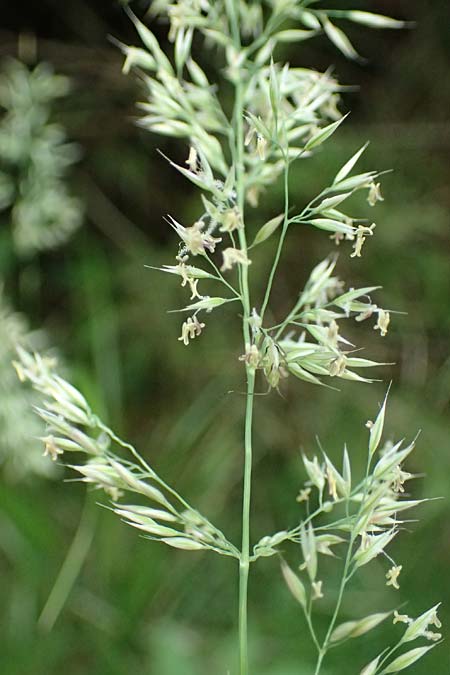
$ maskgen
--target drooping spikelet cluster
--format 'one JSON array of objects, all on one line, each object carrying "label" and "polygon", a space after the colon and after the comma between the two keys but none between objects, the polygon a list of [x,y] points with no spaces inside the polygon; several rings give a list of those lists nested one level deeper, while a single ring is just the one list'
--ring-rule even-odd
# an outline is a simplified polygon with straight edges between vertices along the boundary
[{"label": "drooping spikelet cluster", "polygon": [[[87,457],[82,464],[70,464],[70,468],[80,474],[82,481],[106,493],[111,500],[113,510],[129,524],[145,533],[150,538],[160,540],[172,547],[190,550],[213,550],[223,555],[237,557],[237,551],[215,527],[162,480],[147,462],[143,460],[132,446],[120,440],[91,410],[84,396],[72,385],[55,373],[55,361],[18,348],[18,360],[14,363],[20,380],[30,382],[35,390],[44,396],[44,406],[34,408],[46,427],[45,434],[42,438],[45,448],[45,454],[55,461],[68,454],[81,453]],[[121,503],[127,493],[145,503]],[[126,449],[131,455],[131,461],[122,459],[117,453],[117,449]]]}]

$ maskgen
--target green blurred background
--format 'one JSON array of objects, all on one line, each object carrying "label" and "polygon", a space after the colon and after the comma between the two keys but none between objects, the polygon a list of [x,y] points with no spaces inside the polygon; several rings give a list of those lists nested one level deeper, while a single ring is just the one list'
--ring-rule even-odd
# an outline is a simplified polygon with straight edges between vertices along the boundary
[{"label": "green blurred background", "polygon": [[[113,0],[41,0],[34,8],[2,2],[0,57],[50,63],[56,72],[71,78],[71,91],[53,105],[52,119],[65,127],[69,141],[79,144],[79,158],[63,180],[83,206],[83,223],[67,242],[51,251],[19,255],[12,244],[11,209],[0,212],[0,276],[10,303],[27,318],[30,328],[46,330],[41,342],[56,348],[69,375],[114,429],[133,443],[176,488],[237,540],[241,491],[243,390],[239,325],[231,310],[222,319],[212,316],[204,335],[187,349],[178,341],[180,316],[166,313],[184,300],[177,281],[146,269],[144,265],[172,264],[176,243],[162,217],[168,212],[181,221],[196,217],[199,196],[156,154],[157,147],[180,162],[186,158],[184,144],[153,137],[135,126],[139,81],[121,74],[122,58],[107,36],[112,35],[130,45],[139,43],[121,5]],[[448,406],[450,401],[450,230],[450,117],[450,8],[448,0],[374,0],[370,2],[354,1],[353,6],[417,21],[413,31],[377,32],[354,28],[348,32],[369,62],[363,67],[347,62],[322,38],[282,54],[292,63],[324,70],[332,63],[341,83],[360,86],[346,94],[341,109],[353,114],[324,152],[297,168],[292,179],[293,200],[300,205],[318,192],[365,140],[372,141],[362,163],[363,168],[395,169],[383,179],[384,202],[376,208],[377,231],[360,261],[341,253],[337,273],[351,285],[383,284],[382,305],[405,312],[394,317],[388,337],[380,340],[368,324],[358,326],[358,339],[379,360],[396,364],[380,371],[385,382],[368,385],[342,384],[340,394],[289,381],[282,394],[258,397],[256,406],[253,538],[296,524],[301,509],[294,499],[303,480],[300,451],[316,449],[316,434],[332,457],[339,457],[346,440],[356,467],[364,462],[367,417],[372,417],[390,379],[394,379],[386,427],[393,438],[411,437],[423,429],[409,469],[421,475],[412,488],[414,496],[444,497],[420,508],[392,551],[404,568],[400,592],[384,587],[385,564],[375,561],[353,585],[342,610],[345,618],[395,607],[407,600],[407,612],[413,616],[441,601],[445,636],[450,624],[450,532],[449,519],[450,455]],[[19,402],[13,430],[23,432],[18,462],[5,463],[0,488],[0,672],[10,675],[124,675],[224,675],[235,670],[237,590],[234,563],[206,555],[177,552],[143,540],[108,511],[97,507],[98,493],[87,497],[80,483],[64,483],[62,473],[47,477],[20,469],[26,452],[36,452],[34,439],[28,440]],[[281,580],[276,558],[256,564],[250,590],[251,649],[254,675],[309,675],[312,655],[302,618]],[[313,232],[292,233],[273,297],[279,315],[314,265],[333,248],[327,237]],[[83,560],[79,575],[51,632],[36,623],[78,529],[76,552]],[[352,675],[384,647],[390,631],[381,630],[332,654],[323,675]],[[445,642],[410,670],[418,675],[450,673],[449,647]],[[261,202],[258,215],[265,220],[280,211],[281,186]],[[268,244],[255,268],[263,275],[274,251]],[[324,624],[334,601],[332,592],[317,607]],[[139,16],[146,3],[133,2]],[[164,44],[164,28],[155,28]]]}]

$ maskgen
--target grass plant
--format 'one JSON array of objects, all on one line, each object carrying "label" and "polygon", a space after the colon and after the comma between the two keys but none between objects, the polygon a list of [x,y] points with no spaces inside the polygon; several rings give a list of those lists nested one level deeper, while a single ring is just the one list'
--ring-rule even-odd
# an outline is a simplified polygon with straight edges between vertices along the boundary
[{"label": "grass plant", "polygon": [[[246,382],[242,451],[243,469],[241,540],[239,546],[177,492],[133,446],[122,439],[92,411],[83,394],[56,374],[54,362],[18,347],[17,373],[45,397],[37,412],[46,425],[45,451],[54,461],[75,452],[71,468],[88,484],[109,496],[111,510],[146,537],[186,551],[210,551],[233,560],[239,577],[237,673],[244,675],[255,672],[248,658],[248,601],[252,566],[259,559],[278,555],[283,579],[298,607],[317,655],[310,673],[321,675],[330,651],[390,620],[396,625],[389,645],[360,670],[360,675],[381,675],[399,672],[414,664],[441,640],[437,604],[415,619],[397,610],[377,612],[342,622],[342,601],[351,581],[376,558],[386,560],[386,584],[397,590],[403,565],[394,559],[390,549],[404,527],[404,513],[424,500],[408,498],[405,485],[415,477],[403,468],[416,440],[392,442],[384,435],[387,393],[368,428],[366,471],[357,477],[346,445],[338,468],[323,449],[314,457],[303,456],[306,482],[296,498],[304,512],[296,525],[252,541],[252,488],[254,408],[255,395],[282,392],[287,378],[296,378],[305,386],[334,387],[339,380],[350,380],[356,387],[376,381],[365,374],[382,365],[359,354],[359,348],[341,332],[350,321],[371,326],[385,338],[394,311],[373,301],[382,278],[355,289],[337,277],[338,258],[334,251],[321,262],[312,261],[310,275],[284,315],[273,301],[277,276],[292,231],[311,227],[353,259],[366,255],[377,225],[362,214],[361,196],[373,207],[382,199],[380,170],[357,170],[366,145],[357,150],[303,208],[297,208],[289,168],[298,161],[306,172],[309,157],[324,151],[348,116],[340,113],[342,87],[329,70],[323,73],[278,62],[279,47],[324,35],[349,59],[362,60],[339,23],[346,21],[373,28],[404,28],[404,22],[361,10],[328,10],[313,1],[272,0],[262,3],[199,0],[159,1],[151,3],[150,14],[167,22],[174,53],[169,59],[152,31],[130,12],[142,46],[119,45],[125,56],[124,71],[137,70],[146,94],[139,124],[153,133],[181,139],[185,146],[185,163],[164,158],[200,191],[201,206],[195,223],[179,223],[176,212],[166,217],[179,242],[174,262],[157,269],[178,279],[190,294],[182,313],[180,349],[201,338],[210,320],[222,321],[226,332],[229,313],[220,315],[229,304],[242,326],[242,348],[229,357],[241,360]],[[263,289],[252,285],[252,269],[261,248],[279,237]],[[252,214],[277,180],[283,183],[284,201],[263,224]],[[335,596],[334,609],[325,632],[319,632],[314,611],[326,593]],[[333,558],[341,579],[336,590],[323,573],[326,556]],[[197,61],[195,55],[205,48],[219,66],[218,73]],[[224,671],[236,672],[233,664],[224,664]]]}]

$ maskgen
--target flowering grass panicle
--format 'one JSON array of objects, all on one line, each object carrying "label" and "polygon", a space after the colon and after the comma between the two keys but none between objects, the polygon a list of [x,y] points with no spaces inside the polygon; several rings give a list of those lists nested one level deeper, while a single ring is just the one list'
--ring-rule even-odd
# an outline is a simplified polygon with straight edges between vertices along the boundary
[{"label": "flowering grass panicle", "polygon": [[[221,306],[233,302],[242,327],[243,345],[238,352],[246,377],[243,450],[242,538],[238,547],[166,483],[132,446],[120,439],[93,413],[82,395],[54,372],[51,363],[20,349],[17,369],[46,399],[37,411],[48,427],[44,441],[47,454],[56,460],[76,451],[85,460],[69,462],[84,482],[106,493],[116,514],[147,537],[184,550],[210,550],[235,559],[239,581],[238,619],[240,675],[251,673],[248,652],[248,594],[251,566],[261,558],[280,555],[282,575],[305,620],[317,656],[310,672],[319,675],[330,649],[364,635],[392,617],[397,642],[376,656],[368,665],[361,664],[361,675],[379,675],[403,670],[423,656],[441,639],[436,606],[416,619],[387,610],[341,621],[342,598],[354,577],[376,559],[385,561],[384,583],[398,593],[405,561],[397,561],[392,550],[402,529],[404,513],[421,502],[406,496],[405,485],[414,477],[403,467],[415,444],[382,442],[387,396],[373,422],[368,423],[367,461],[365,475],[356,477],[348,449],[344,447],[342,466],[337,467],[326,453],[303,458],[306,481],[296,498],[302,512],[296,525],[251,542],[251,505],[254,401],[256,390],[281,389],[286,378],[293,377],[312,385],[329,386],[340,379],[367,384],[375,380],[363,374],[381,364],[358,355],[359,348],[345,334],[349,322],[369,322],[385,338],[393,311],[374,302],[378,281],[359,288],[350,286],[337,276],[337,257],[333,251],[321,262],[314,261],[308,278],[284,315],[273,305],[272,290],[287,238],[310,227],[352,259],[368,255],[377,225],[363,211],[383,200],[378,169],[360,171],[357,166],[368,144],[356,150],[342,167],[336,166],[334,179],[317,192],[301,210],[294,206],[289,171],[295,161],[306,171],[308,157],[325,149],[348,116],[341,113],[341,86],[330,73],[295,67],[278,61],[279,46],[324,36],[349,59],[362,60],[340,24],[346,21],[374,28],[403,28],[404,22],[360,10],[329,10],[310,0],[268,0],[262,3],[231,0],[161,0],[151,3],[150,15],[168,21],[168,37],[173,47],[167,55],[150,29],[129,11],[141,43],[138,47],[119,44],[125,58],[123,72],[139,69],[144,90],[139,124],[153,133],[180,139],[187,159],[181,163],[165,160],[200,191],[201,205],[193,222],[179,222],[177,212],[166,217],[179,240],[173,261],[159,270],[177,276],[189,295],[179,338],[183,350],[194,339],[206,340],[202,333],[210,320],[219,320]],[[282,181],[284,198],[276,216],[260,223],[253,208],[277,180]],[[279,238],[263,289],[254,287],[252,271],[265,241]],[[214,80],[192,56],[193,40],[220,55],[220,67]],[[314,611],[323,598],[332,596],[337,599],[325,633],[318,630]],[[339,589],[332,589],[322,563],[329,556],[340,569]],[[233,111],[228,115],[221,87],[233,91]],[[299,556],[297,571],[289,565],[290,549]],[[411,649],[405,645],[415,639],[426,643]],[[271,326],[267,317],[280,316]]]}]

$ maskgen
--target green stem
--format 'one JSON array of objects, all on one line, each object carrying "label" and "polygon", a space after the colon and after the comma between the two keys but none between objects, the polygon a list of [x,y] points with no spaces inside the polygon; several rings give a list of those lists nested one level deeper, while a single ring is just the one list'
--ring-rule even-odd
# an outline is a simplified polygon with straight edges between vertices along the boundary
[{"label": "green stem", "polygon": [[[250,563],[250,518],[252,467],[252,430],[255,376],[253,369],[246,367],[247,383],[244,447],[244,475],[242,513],[242,539],[239,578],[239,653],[240,675],[248,675],[248,623],[247,614],[248,582]],[[236,182],[239,208],[244,222],[244,149],[243,142],[244,138],[243,125],[243,83],[239,79],[236,85],[235,133]],[[241,272],[241,280],[243,312],[243,327],[244,349],[250,342],[250,332],[249,321],[251,308],[248,275],[248,267],[243,266]],[[239,231],[239,242],[242,251],[247,252],[246,230],[242,227]]]},{"label": "green stem", "polygon": [[355,538],[352,536],[349,543],[342,577],[337,600],[334,612],[325,638],[322,649],[323,655],[325,654],[328,648],[330,638],[337,620],[341,606],[346,585],[348,581],[348,572],[353,552],[353,547]]},{"label": "green stem", "polygon": [[[353,550],[354,544],[358,536],[358,532],[354,529],[351,533],[345,561],[342,577],[335,609],[319,654],[318,660],[316,666],[315,675],[319,675],[323,659],[328,651],[330,638],[337,620],[341,608],[344,592],[347,584],[353,574],[349,574],[349,569],[353,554]],[[363,498],[355,519],[355,525],[357,524],[369,489],[369,480],[371,460],[369,455],[366,469],[364,483]],[[347,517],[349,516],[349,503],[347,499],[346,509]]]},{"label": "green stem", "polygon": [[324,651],[320,651],[319,654],[314,675],[319,675],[322,663],[325,653]]},{"label": "green stem", "polygon": [[320,655],[321,651],[321,647],[313,624],[311,607],[304,611],[305,615],[305,616],[310,633],[313,641]]},{"label": "green stem", "polygon": [[[249,671],[248,660],[248,586],[250,563],[250,521],[251,499],[252,465],[252,428],[255,378],[254,370],[247,366],[246,370],[247,384],[244,447],[244,472],[242,514],[242,539],[239,572],[239,671],[240,675],[248,675]],[[235,102],[233,116],[233,137],[232,152],[236,175],[237,204],[244,224],[245,194],[244,135],[244,82],[240,73],[234,82],[235,88]],[[248,274],[248,266],[242,266],[240,277],[240,285],[243,310],[243,327],[244,349],[251,341],[249,321],[251,308]],[[239,53],[242,49],[239,24],[239,7],[236,0],[227,0],[226,4],[235,48]],[[245,254],[248,250],[245,227],[241,227],[238,232],[240,248]]]},{"label": "green stem", "polygon": [[330,638],[339,614],[344,592],[348,579],[348,569],[350,564],[354,541],[352,538],[349,545],[345,562],[343,574],[339,590],[338,597],[333,615],[329,625],[327,633],[319,652],[314,675],[319,675],[323,660],[328,650]]},{"label": "green stem", "polygon": [[239,574],[239,651],[240,675],[248,675],[248,627],[247,612],[248,582],[250,563],[250,520],[252,465],[252,425],[255,375],[253,371],[247,370],[247,387],[245,429],[245,449],[242,524],[242,541]]}]

